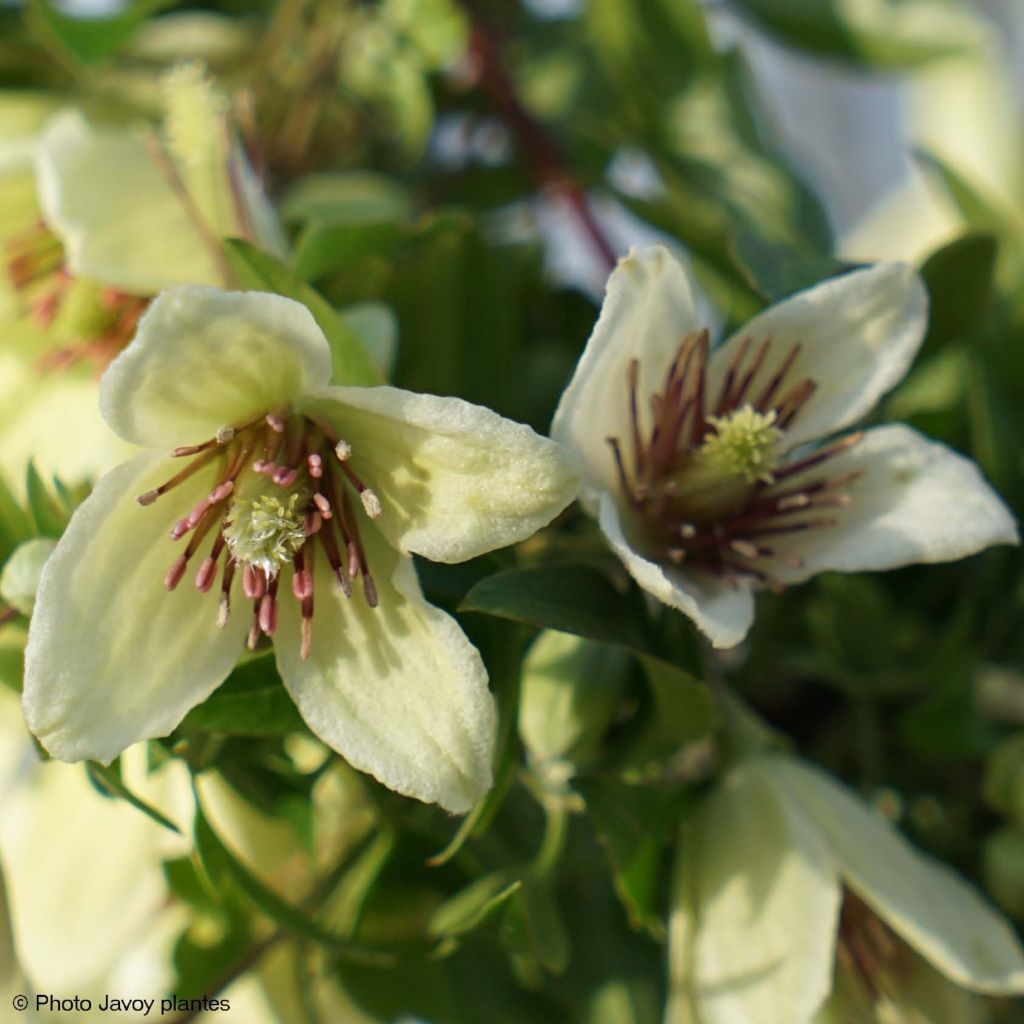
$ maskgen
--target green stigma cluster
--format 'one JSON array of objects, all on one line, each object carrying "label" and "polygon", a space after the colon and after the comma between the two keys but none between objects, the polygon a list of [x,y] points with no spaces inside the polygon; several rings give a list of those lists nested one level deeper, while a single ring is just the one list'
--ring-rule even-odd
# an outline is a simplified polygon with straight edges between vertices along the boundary
[{"label": "green stigma cluster", "polygon": [[161,77],[161,87],[164,110],[164,129],[170,149],[176,158],[187,164],[199,164],[210,155],[213,141],[220,137],[220,120],[226,109],[226,99],[216,88],[203,63],[197,60],[175,65]]},{"label": "green stigma cluster", "polygon": [[749,483],[760,482],[771,483],[776,462],[776,447],[784,432],[775,425],[776,414],[774,410],[764,413],[758,412],[748,404],[723,417],[707,416],[708,421],[715,430],[705,436],[700,452],[701,459],[712,465],[726,475],[744,480]]},{"label": "green stigma cluster", "polygon": [[268,579],[276,576],[281,569],[291,562],[294,556],[303,546],[307,538],[302,510],[306,503],[306,497],[298,493],[291,493],[284,502],[275,496],[265,495],[252,499],[241,499],[234,502],[226,518],[224,536],[233,556],[239,563],[251,565],[262,570]]}]

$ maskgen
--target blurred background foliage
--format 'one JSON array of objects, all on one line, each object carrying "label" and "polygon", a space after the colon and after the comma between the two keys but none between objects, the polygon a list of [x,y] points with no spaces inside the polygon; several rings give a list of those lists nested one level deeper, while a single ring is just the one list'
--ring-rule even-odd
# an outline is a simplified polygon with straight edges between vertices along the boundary
[{"label": "blurred background foliage", "polygon": [[[723,332],[771,301],[861,261],[895,255],[919,264],[933,301],[930,333],[912,372],[875,416],[906,421],[974,458],[1019,516],[1024,504],[1024,142],[1007,11],[931,0],[549,0],[292,0],[195,4],[148,0],[97,9],[35,0],[0,8],[0,86],[118,119],[158,113],[158,74],[179,58],[202,58],[232,98],[234,120],[289,232],[289,268],[262,268],[275,290],[307,296],[313,287],[404,388],[462,396],[544,430],[593,324],[605,274],[628,246],[667,236],[682,247],[705,291],[709,324]],[[421,565],[427,596],[456,615],[485,658],[502,714],[498,782],[489,799],[461,824],[354,774],[307,735],[266,654],[255,654],[168,739],[150,743],[145,780],[185,765],[198,784],[193,843],[161,860],[164,887],[186,914],[173,930],[174,992],[200,995],[254,973],[276,1019],[387,1021],[409,1014],[431,1021],[653,1023],[663,1007],[667,868],[677,824],[712,773],[717,712],[707,684],[725,680],[795,748],[852,784],[919,844],[959,868],[1024,925],[1024,585],[1020,550],[997,549],[956,564],[867,576],[824,576],[790,592],[761,595],[756,629],[741,649],[714,655],[681,617],[646,603],[579,513],[529,543],[462,566]],[[31,537],[57,538],[88,482],[51,480],[34,470],[0,490],[0,558]],[[90,773],[94,790],[159,819],[164,806],[115,767]],[[853,127],[827,104],[842,90],[890,89],[903,119],[867,102]],[[0,631],[0,675],[18,690],[25,607]],[[202,786],[218,784],[245,820],[232,845]],[[817,91],[822,109],[795,146],[793,91]],[[975,123],[1006,107],[1015,113],[980,154]],[[884,134],[902,163],[889,182],[871,181]],[[841,170],[869,197],[854,217],[844,203]],[[973,98],[966,108],[928,104],[951,89]],[[12,718],[4,742],[28,742]],[[10,565],[4,599],[18,590]]]}]

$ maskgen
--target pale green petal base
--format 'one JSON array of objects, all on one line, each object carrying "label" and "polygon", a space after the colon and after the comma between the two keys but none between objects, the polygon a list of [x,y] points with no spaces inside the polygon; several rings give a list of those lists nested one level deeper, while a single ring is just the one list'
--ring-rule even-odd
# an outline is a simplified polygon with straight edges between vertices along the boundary
[{"label": "pale green petal base", "polygon": [[423,600],[411,560],[390,548],[372,526],[366,526],[363,535],[379,597],[379,608],[368,607],[357,584],[352,598],[346,600],[322,556],[317,561],[314,623],[311,656],[303,662],[299,655],[300,617],[298,603],[287,594],[282,598],[275,644],[278,666],[289,692],[312,731],[355,766],[396,791],[459,813],[467,812],[490,788],[495,722],[495,711],[481,657],[452,618]]},{"label": "pale green petal base", "polygon": [[164,590],[164,574],[183,548],[169,539],[170,526],[211,489],[215,473],[212,464],[149,508],[140,507],[134,498],[167,479],[181,464],[147,453],[108,473],[76,513],[43,572],[26,650],[23,705],[28,725],[52,756],[69,761],[91,758],[107,763],[136,740],[166,735],[226,677],[236,660],[249,624],[246,615],[234,615],[224,631],[217,628],[217,595],[198,593],[188,574],[175,592]]},{"label": "pale green petal base", "polygon": [[512,422],[487,409],[455,398],[416,394],[390,387],[361,388],[335,387],[303,401],[303,408],[327,420],[352,447],[352,465],[381,498],[382,512],[377,524],[395,547],[443,562],[459,562],[529,537],[559,514],[575,497],[579,484],[576,460],[568,451],[522,424]]}]

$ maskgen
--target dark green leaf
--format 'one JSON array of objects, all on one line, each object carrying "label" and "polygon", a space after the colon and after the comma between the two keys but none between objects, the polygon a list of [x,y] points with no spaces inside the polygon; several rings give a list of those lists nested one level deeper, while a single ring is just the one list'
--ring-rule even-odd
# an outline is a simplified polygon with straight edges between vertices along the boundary
[{"label": "dark green leaf", "polygon": [[507,570],[483,580],[472,588],[459,606],[460,612],[472,611],[521,622],[540,628],[549,628],[635,649],[645,649],[643,626],[635,606],[599,572],[589,567],[577,565],[546,565],[541,567]]},{"label": "dark green leaf", "polygon": [[653,937],[660,938],[664,935],[664,925],[659,913],[659,887],[664,876],[662,860],[667,841],[676,823],[679,800],[678,793],[656,787],[631,784],[618,779],[617,778],[576,779],[574,786],[584,797],[594,829],[610,860],[615,888],[633,926],[646,929]]},{"label": "dark green leaf", "polygon": [[447,899],[431,916],[429,924],[430,933],[439,938],[451,938],[463,935],[479,927],[494,915],[522,885],[522,880],[509,870],[500,870],[477,879]]}]

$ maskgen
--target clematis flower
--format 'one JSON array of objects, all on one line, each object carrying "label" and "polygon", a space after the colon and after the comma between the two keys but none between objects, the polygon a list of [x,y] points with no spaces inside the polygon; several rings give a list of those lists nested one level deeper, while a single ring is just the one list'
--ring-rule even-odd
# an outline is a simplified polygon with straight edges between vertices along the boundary
[{"label": "clematis flower", "polygon": [[245,640],[254,647],[262,635],[273,636],[277,663],[286,687],[312,731],[352,763],[398,791],[463,812],[489,787],[494,712],[481,659],[452,619],[423,600],[409,552],[452,563],[519,540],[548,522],[573,499],[579,482],[571,455],[529,429],[457,399],[412,394],[393,388],[327,387],[332,363],[327,342],[304,306],[279,296],[185,287],[161,293],[144,316],[131,346],[110,366],[101,383],[101,407],[108,424],[123,438],[150,450],[108,474],[77,512],[43,571],[26,652],[24,707],[30,728],[55,758],[110,760],[135,740],[166,735],[228,675]]},{"label": "clematis flower", "polygon": [[1015,521],[971,461],[901,425],[884,426],[823,441],[858,420],[905,374],[923,338],[927,319],[927,294],[913,269],[894,262],[847,274],[776,304],[711,352],[709,335],[699,322],[688,274],[665,248],[630,253],[612,274],[600,318],[554,418],[551,436],[583,457],[584,481],[581,499],[632,576],[648,593],[689,616],[717,648],[742,641],[753,621],[755,588],[782,588],[823,571],[878,570],[960,558],[997,543],[1018,543]]},{"label": "clematis flower", "polygon": [[[165,113],[160,130],[122,124],[95,125],[72,107],[29,121],[18,106],[16,119],[0,118],[0,129],[12,135],[0,148],[0,208],[11,211],[4,221],[3,262],[6,273],[0,277],[0,315],[9,321],[0,355],[4,415],[0,416],[0,467],[19,480],[30,455],[47,471],[75,480],[108,470],[126,455],[96,415],[94,368],[103,368],[128,343],[150,298],[163,288],[185,283],[225,286],[231,284],[220,245],[225,236],[244,236],[273,251],[283,252],[284,242],[273,212],[227,123],[225,98],[196,61],[173,67],[162,79]],[[71,419],[79,426],[71,444],[65,424]],[[30,112],[49,109],[37,102]]]},{"label": "clematis flower", "polygon": [[958,875],[914,849],[894,828],[828,775],[788,756],[770,754],[742,761],[707,799],[681,835],[674,885],[669,946],[671,989],[665,1024],[839,1024],[964,1024],[980,1007],[973,994],[1024,994],[1024,952],[1008,924]]}]

